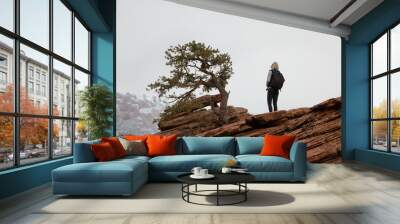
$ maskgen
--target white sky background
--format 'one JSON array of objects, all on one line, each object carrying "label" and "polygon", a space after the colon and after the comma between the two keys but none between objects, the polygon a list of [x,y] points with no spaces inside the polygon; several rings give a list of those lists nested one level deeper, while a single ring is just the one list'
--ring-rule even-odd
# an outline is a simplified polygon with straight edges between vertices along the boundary
[{"label": "white sky background", "polygon": [[332,36],[235,16],[200,9],[177,4],[161,0],[117,0],[117,91],[123,93],[130,92],[140,96],[144,94],[151,96],[155,93],[146,91],[146,86],[155,80],[161,75],[168,74],[170,68],[165,65],[164,52],[171,45],[183,44],[193,40],[200,41],[229,54],[232,60],[234,73],[227,88],[231,91],[229,104],[247,108],[250,113],[263,113],[267,111],[267,104],[265,86],[268,68],[273,61],[277,61],[286,80],[285,84],[280,94],[278,103],[279,109],[286,109],[310,106],[329,98],[341,96],[341,42],[339,37]]}]

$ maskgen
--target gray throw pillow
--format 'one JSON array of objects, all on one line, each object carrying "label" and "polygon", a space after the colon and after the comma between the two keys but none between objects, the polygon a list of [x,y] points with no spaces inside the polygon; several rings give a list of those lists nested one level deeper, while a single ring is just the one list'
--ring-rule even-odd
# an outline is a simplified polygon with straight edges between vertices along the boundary
[{"label": "gray throw pillow", "polygon": [[119,138],[119,140],[126,151],[127,155],[135,155],[146,156],[147,154],[147,149],[144,142],[140,140],[132,140],[132,141],[124,139],[125,138]]}]

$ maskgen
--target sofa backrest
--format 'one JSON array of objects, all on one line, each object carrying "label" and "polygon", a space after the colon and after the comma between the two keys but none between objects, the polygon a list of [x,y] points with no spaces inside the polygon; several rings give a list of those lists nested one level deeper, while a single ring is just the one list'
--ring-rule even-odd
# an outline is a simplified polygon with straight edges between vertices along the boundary
[{"label": "sofa backrest", "polygon": [[[263,146],[264,138],[262,137],[179,137],[176,146],[177,150],[177,154],[186,154],[190,155],[203,154],[223,154],[230,155],[259,154]],[[95,140],[75,144],[73,159],[75,163],[92,162],[96,161],[96,160],[91,150],[91,144],[96,144],[100,142],[100,140]]]},{"label": "sofa backrest", "polygon": [[202,154],[218,154],[235,155],[235,141],[234,137],[183,137],[178,140],[177,146],[177,154],[187,154],[191,155]]},{"label": "sofa backrest", "polygon": [[258,154],[260,153],[264,143],[264,138],[262,137],[236,137],[236,155],[251,154]]},{"label": "sofa backrest", "polygon": [[73,163],[78,163],[95,162],[96,160],[91,150],[91,145],[100,143],[100,140],[95,140],[91,141],[83,142],[79,143],[75,143],[74,148],[73,159]]}]

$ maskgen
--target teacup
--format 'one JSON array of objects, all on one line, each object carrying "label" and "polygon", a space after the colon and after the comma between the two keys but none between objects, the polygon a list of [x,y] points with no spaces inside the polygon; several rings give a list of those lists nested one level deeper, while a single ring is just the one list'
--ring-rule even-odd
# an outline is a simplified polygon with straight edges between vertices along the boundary
[{"label": "teacup", "polygon": [[197,176],[201,175],[201,173],[202,167],[196,167],[192,168],[191,172],[195,175]]},{"label": "teacup", "polygon": [[208,169],[201,169],[200,172],[200,176],[207,176],[208,174]]}]

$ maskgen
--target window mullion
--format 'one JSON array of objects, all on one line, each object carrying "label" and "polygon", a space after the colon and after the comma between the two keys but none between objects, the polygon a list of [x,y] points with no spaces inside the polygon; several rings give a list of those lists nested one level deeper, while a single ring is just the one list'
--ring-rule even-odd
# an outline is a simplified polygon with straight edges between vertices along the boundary
[{"label": "window mullion", "polygon": [[[53,86],[53,59],[52,55],[49,55],[49,60],[48,81],[48,89],[49,95],[48,93],[49,100],[48,104],[49,108],[48,112],[50,116],[49,120],[48,121],[48,145],[49,159],[53,158],[53,124],[52,120],[53,112],[53,92],[52,94]],[[53,0],[49,0],[49,48],[50,52],[53,52]]]},{"label": "window mullion", "polygon": [[[20,45],[19,41],[16,37],[14,40],[14,61],[13,65],[14,77],[14,112],[18,114],[20,111],[20,107],[19,103],[20,97]],[[19,151],[20,147],[20,121],[19,117],[14,116],[13,120],[14,120],[13,138],[14,144],[14,166],[20,166],[20,156]],[[20,28],[20,0],[14,0],[14,30],[18,36],[19,34]]]},{"label": "window mullion", "polygon": [[[391,115],[391,91],[391,74],[388,74],[387,77],[387,103],[387,117],[389,118],[393,117]],[[391,127],[392,129],[391,121],[392,120],[388,119],[387,126],[387,132],[388,148],[388,152],[391,152],[391,147],[392,143],[391,136]],[[387,33],[387,71],[390,71],[390,48],[390,29]]]},{"label": "window mullion", "polygon": [[[72,47],[71,52],[71,56],[72,62],[74,66],[71,67],[71,89],[72,93],[71,100],[72,103],[71,108],[71,117],[75,118],[75,19],[74,21],[75,16],[75,12],[73,11],[72,10],[71,19],[72,26],[71,33],[72,36],[71,41],[71,45]],[[72,121],[71,140],[71,145],[72,155],[74,154],[75,132],[76,121]]]}]

